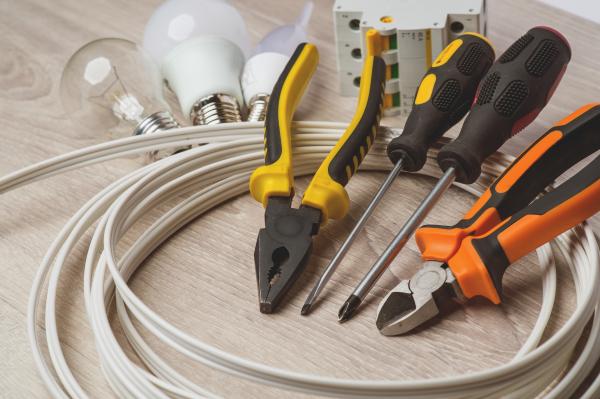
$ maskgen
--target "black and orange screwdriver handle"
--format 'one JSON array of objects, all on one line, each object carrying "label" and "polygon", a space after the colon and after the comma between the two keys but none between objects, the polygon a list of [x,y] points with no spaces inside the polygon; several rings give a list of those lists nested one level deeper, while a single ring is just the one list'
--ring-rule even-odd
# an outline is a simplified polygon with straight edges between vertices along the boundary
[{"label": "black and orange screwdriver handle", "polygon": [[466,237],[483,234],[530,203],[541,192],[557,178],[576,163],[600,148],[600,103],[593,103],[584,106],[555,124],[515,160],[480,197],[462,220],[453,226],[424,225],[416,231],[416,241],[424,259],[445,262],[453,256]]},{"label": "black and orange screwdriver handle", "polygon": [[455,276],[466,298],[482,295],[497,304],[501,301],[503,275],[508,266],[535,249],[600,211],[600,156],[598,156],[583,169],[556,189],[536,200],[522,210],[518,212],[484,235],[466,238],[457,252],[447,263]]},{"label": "black and orange screwdriver handle", "polygon": [[571,57],[571,53],[568,41],[558,32],[548,27],[536,27],[531,29],[507,49],[492,66],[479,86],[476,98],[457,139],[443,147],[438,154],[438,163],[444,172],[453,167],[458,182],[468,184],[474,182],[481,173],[481,163],[507,140],[532,122],[550,99],[562,76]]},{"label": "black and orange screwdriver handle", "polygon": [[387,148],[388,157],[395,164],[402,158],[402,169],[409,171],[417,171],[421,169],[427,160],[427,152],[431,145],[462,119],[469,110],[474,98],[479,83],[491,66],[495,57],[494,49],[488,39],[476,33],[464,33],[445,47],[435,60],[419,84],[411,112],[408,117],[401,135],[390,141]]}]

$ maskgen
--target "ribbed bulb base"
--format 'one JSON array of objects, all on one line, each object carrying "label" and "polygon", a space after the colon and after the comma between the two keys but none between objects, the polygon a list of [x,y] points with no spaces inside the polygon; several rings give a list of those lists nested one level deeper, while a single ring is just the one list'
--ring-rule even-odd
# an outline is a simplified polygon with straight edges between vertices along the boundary
[{"label": "ribbed bulb base", "polygon": [[247,121],[251,122],[255,122],[264,121],[266,117],[266,113],[268,104],[269,103],[270,95],[265,93],[263,95],[262,93],[254,96],[249,102],[248,107],[249,109]]},{"label": "ribbed bulb base", "polygon": [[[161,111],[150,115],[142,120],[136,127],[134,131],[134,135],[142,135],[151,134],[159,131],[172,129],[180,126],[170,112],[166,111]],[[146,153],[145,159],[147,163],[150,163],[176,153],[191,148],[186,146],[177,148],[174,150],[170,148],[161,150],[157,150]]]},{"label": "ribbed bulb base", "polygon": [[155,132],[159,130],[166,130],[179,127],[179,125],[170,112],[166,111],[161,111],[150,115],[142,120],[136,127],[134,131],[134,135],[138,135],[149,134]]},{"label": "ribbed bulb base", "polygon": [[239,105],[235,97],[220,93],[205,97],[197,101],[193,106],[190,115],[190,119],[194,125],[206,125],[237,122],[242,122],[240,109]]}]

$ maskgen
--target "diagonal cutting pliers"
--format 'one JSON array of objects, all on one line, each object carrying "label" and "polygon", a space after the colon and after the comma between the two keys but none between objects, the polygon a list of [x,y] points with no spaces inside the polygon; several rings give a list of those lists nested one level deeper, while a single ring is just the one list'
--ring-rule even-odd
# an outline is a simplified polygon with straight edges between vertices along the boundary
[{"label": "diagonal cutting pliers", "polygon": [[379,306],[376,325],[383,335],[404,334],[437,315],[446,302],[452,300],[465,301],[476,296],[483,296],[498,305],[501,301],[503,276],[506,269],[523,256],[600,211],[600,155],[580,171],[555,189],[536,199],[553,181],[578,162],[600,149],[600,104],[588,104],[557,123],[516,159],[482,195],[463,219],[453,226],[423,226],[416,232],[416,241],[425,264],[408,280],[404,280],[388,293]]},{"label": "diagonal cutting pliers", "polygon": [[[361,79],[357,110],[349,126],[318,169],[305,192],[299,208],[293,208],[291,204],[294,196],[293,179],[291,127],[293,114],[318,64],[318,53],[315,45],[304,43],[298,46],[273,89],[265,122],[265,165],[256,169],[251,176],[249,184],[251,195],[265,207],[265,227],[259,231],[254,254],[261,313],[272,313],[306,266],[312,247],[312,238],[328,220],[342,218],[349,210],[349,197],[344,187],[356,171],[374,141],[383,108],[386,68],[385,63],[379,56],[370,55],[365,58]],[[367,35],[367,40],[376,33],[370,31]]]}]

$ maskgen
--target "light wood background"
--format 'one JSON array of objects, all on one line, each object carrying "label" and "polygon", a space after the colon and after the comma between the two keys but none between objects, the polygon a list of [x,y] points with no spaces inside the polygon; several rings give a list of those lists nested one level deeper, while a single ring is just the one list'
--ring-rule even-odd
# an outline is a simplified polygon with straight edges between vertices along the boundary
[{"label": "light wood background", "polygon": [[[540,305],[541,285],[535,258],[531,255],[510,270],[505,281],[506,302],[500,307],[476,300],[412,335],[390,338],[381,336],[373,324],[378,300],[402,277],[409,277],[419,265],[419,255],[412,240],[377,286],[359,315],[350,322],[339,326],[336,316],[339,306],[433,183],[430,178],[402,177],[395,184],[324,293],[321,304],[309,318],[299,316],[299,310],[310,287],[351,228],[384,176],[380,173],[360,174],[353,179],[348,188],[353,202],[347,218],[327,224],[316,241],[310,265],[279,314],[263,315],[258,312],[252,252],[258,228],[263,224],[263,209],[246,195],[231,201],[191,224],[161,248],[134,278],[133,287],[143,300],[176,325],[225,350],[256,360],[298,371],[348,378],[413,379],[457,375],[502,364],[514,355],[532,327]],[[102,140],[85,138],[64,113],[59,100],[58,85],[63,66],[71,54],[84,43],[96,38],[115,36],[140,41],[145,22],[160,1],[0,0],[0,173],[4,174],[49,157]],[[85,201],[111,181],[140,165],[136,159],[114,161],[56,177],[0,196],[0,359],[0,397],[39,398],[48,397],[33,363],[26,338],[26,302],[32,279],[45,251],[64,223]],[[489,36],[500,52],[530,27],[541,24],[555,27],[565,34],[572,44],[573,58],[564,80],[546,109],[529,128],[504,148],[514,155],[556,121],[582,105],[600,99],[600,26],[533,1],[491,0],[489,4]],[[82,303],[82,246],[66,271],[58,307],[61,338],[66,346],[66,355],[82,384],[95,398],[112,396],[102,377]],[[297,115],[298,119],[348,121],[353,113],[355,99],[338,97],[337,90],[331,9],[333,1],[318,1],[310,25],[310,38],[320,47],[321,64]],[[284,392],[270,389],[194,365],[149,338],[186,375],[225,397],[278,397]],[[275,26],[292,20],[301,7],[302,2],[274,0],[250,1],[235,0],[246,20],[254,42]],[[428,222],[454,223],[474,199],[453,188],[431,215]],[[554,330],[567,319],[574,305],[573,285],[568,274],[560,272],[559,301],[549,329]],[[394,127],[401,122],[391,117],[383,122]],[[299,179],[298,192],[304,189],[308,179]]]}]

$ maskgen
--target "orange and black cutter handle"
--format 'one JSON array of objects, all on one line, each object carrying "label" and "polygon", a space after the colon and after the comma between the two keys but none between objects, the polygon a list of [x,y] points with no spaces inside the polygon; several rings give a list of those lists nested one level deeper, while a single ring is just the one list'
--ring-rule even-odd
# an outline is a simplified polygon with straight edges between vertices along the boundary
[{"label": "orange and black cutter handle", "polygon": [[515,160],[480,197],[462,220],[453,226],[445,226],[425,225],[416,231],[416,241],[424,259],[430,260],[447,261],[458,249],[465,237],[483,234],[530,203],[541,192],[559,176],[572,166],[600,148],[600,103],[592,103],[582,107],[557,123],[544,134]]},{"label": "orange and black cutter handle", "polygon": [[557,188],[538,199],[500,224],[490,231],[480,236],[466,238],[457,252],[447,263],[455,276],[466,298],[482,296],[497,304],[501,301],[503,275],[508,266],[535,249],[600,211],[600,155],[579,172]]},{"label": "orange and black cutter handle", "polygon": [[468,111],[473,101],[479,83],[491,66],[495,57],[494,49],[489,41],[484,37],[476,33],[465,33],[454,40],[446,46],[438,56],[422,79],[417,89],[412,109],[407,119],[401,135],[395,138],[388,144],[387,152],[390,159],[395,165],[401,158],[403,169],[409,171],[419,171],[425,163],[427,158],[427,152],[431,145],[463,118]]},{"label": "orange and black cutter handle", "polygon": [[477,180],[481,172],[481,164],[507,140],[532,122],[550,99],[564,72],[571,56],[569,44],[563,36],[555,30],[544,27],[536,27],[531,29],[507,49],[492,66],[480,84],[475,100],[457,139],[443,147],[438,153],[437,161],[443,171],[454,168],[457,182],[469,184]]}]

